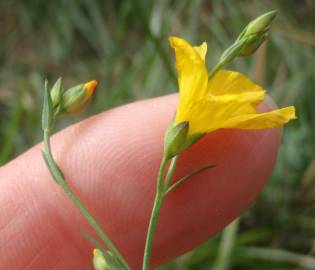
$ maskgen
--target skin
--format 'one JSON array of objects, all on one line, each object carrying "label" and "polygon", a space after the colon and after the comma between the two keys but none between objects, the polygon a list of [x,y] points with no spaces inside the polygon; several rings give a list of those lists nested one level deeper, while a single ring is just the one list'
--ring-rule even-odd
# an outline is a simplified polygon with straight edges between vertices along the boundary
[{"label": "skin", "polygon": [[[70,184],[129,262],[133,269],[140,269],[147,227],[154,196],[157,172],[162,155],[163,143],[163,134],[176,109],[177,95],[170,95],[127,105],[99,114],[63,130],[53,137],[52,146],[55,158],[67,177]],[[153,252],[153,265],[157,266],[195,247],[215,234],[248,207],[261,190],[273,170],[280,139],[280,129],[266,129],[261,131],[222,130],[209,134],[182,155],[174,177],[177,178],[202,166],[211,163],[219,166],[193,178],[173,191],[166,200],[160,216]],[[92,244],[81,235],[79,231],[93,232],[83,217],[51,177],[42,159],[40,152],[43,147],[40,143],[0,169],[0,269],[22,270],[53,269],[57,270],[82,269],[92,269],[91,258]],[[270,106],[265,103],[260,107],[261,111],[269,110]]]}]

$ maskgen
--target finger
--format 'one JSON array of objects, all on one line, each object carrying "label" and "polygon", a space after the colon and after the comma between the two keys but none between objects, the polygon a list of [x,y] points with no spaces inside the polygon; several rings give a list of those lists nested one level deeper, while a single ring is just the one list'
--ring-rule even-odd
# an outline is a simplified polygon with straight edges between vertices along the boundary
[{"label": "finger", "polygon": [[[134,269],[140,269],[147,227],[154,197],[157,171],[161,159],[163,146],[163,134],[176,109],[177,95],[171,95],[131,104],[97,115],[61,131],[53,138],[52,145],[55,158],[77,195],[81,198]],[[159,221],[153,251],[153,265],[159,265],[191,249],[216,233],[244,210],[258,194],[273,168],[279,142],[279,130],[275,129],[257,131],[221,130],[208,135],[197,143],[181,157],[175,176],[179,177],[206,164],[215,163],[217,167],[194,177],[173,191],[165,201]],[[0,269],[91,269],[91,244],[80,235],[80,231],[92,231],[85,220],[60,188],[53,181],[41,157],[42,145],[38,145],[0,169]]]}]

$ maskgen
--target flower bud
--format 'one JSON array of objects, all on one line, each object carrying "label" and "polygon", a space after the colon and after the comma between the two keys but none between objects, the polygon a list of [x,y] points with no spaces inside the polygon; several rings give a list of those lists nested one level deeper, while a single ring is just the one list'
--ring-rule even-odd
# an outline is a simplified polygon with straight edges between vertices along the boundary
[{"label": "flower bud", "polygon": [[237,57],[240,55],[247,40],[243,39],[235,42],[234,44],[224,51],[220,58],[220,61],[221,65],[225,65],[231,62]]},{"label": "flower bud", "polygon": [[167,160],[177,155],[181,152],[184,150],[182,148],[186,140],[187,135],[189,128],[189,123],[187,122],[183,122],[176,125],[175,126],[173,120],[168,128],[167,128],[164,139],[164,154]]},{"label": "flower bud", "polygon": [[266,34],[259,36],[253,36],[253,37],[248,39],[248,40],[243,47],[240,52],[239,56],[247,56],[253,54],[261,45],[265,40],[268,35],[267,32]]},{"label": "flower bud", "polygon": [[251,35],[262,35],[266,33],[269,29],[272,21],[273,21],[277,14],[277,10],[273,10],[260,16],[254,20],[249,23],[241,35],[243,35],[243,37],[247,37]]},{"label": "flower bud", "polygon": [[93,251],[93,265],[95,270],[108,270],[110,269],[108,264],[105,258],[100,250],[95,248]]},{"label": "flower bud", "polygon": [[266,38],[267,37],[267,33],[269,29],[272,22],[276,16],[277,14],[277,10],[275,10],[264,14],[260,16],[248,24],[247,26],[239,36],[237,40],[237,41],[241,40],[245,40],[245,43],[242,48],[239,55],[242,56],[247,56],[252,54],[259,48]]},{"label": "flower bud", "polygon": [[222,66],[231,62],[238,56],[247,56],[253,54],[257,50],[267,37],[267,33],[270,27],[271,22],[273,21],[278,11],[274,10],[264,14],[260,16],[248,24],[238,37],[234,43],[234,44],[224,51],[220,59],[220,65]]},{"label": "flower bud", "polygon": [[73,87],[64,92],[62,96],[60,113],[65,114],[74,114],[81,113],[86,107],[91,99],[92,96],[97,85],[97,81],[93,80],[84,84],[81,84]]},{"label": "flower bud", "polygon": [[96,80],[91,80],[93,81],[90,81],[84,84],[84,87],[86,91],[88,96],[91,97],[93,94],[96,88],[98,83],[97,82]]}]

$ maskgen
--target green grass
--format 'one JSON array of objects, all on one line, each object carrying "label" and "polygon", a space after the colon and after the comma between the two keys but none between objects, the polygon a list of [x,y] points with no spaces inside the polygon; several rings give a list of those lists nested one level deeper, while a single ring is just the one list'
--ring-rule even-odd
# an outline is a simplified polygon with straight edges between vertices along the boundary
[{"label": "green grass", "polygon": [[[95,78],[101,83],[92,105],[86,115],[62,121],[60,128],[87,116],[131,101],[157,96],[176,91],[176,80],[172,54],[167,41],[168,35],[179,35],[195,43],[208,42],[209,50],[207,61],[209,67],[215,63],[220,54],[234,39],[249,20],[266,11],[276,8],[280,11],[273,27],[267,44],[253,57],[239,60],[229,67],[244,72],[263,85],[281,106],[296,104],[299,120],[286,126],[277,164],[273,176],[256,202],[241,218],[237,228],[225,234],[224,239],[219,235],[161,269],[210,269],[215,265],[219,269],[315,269],[315,138],[315,78],[314,74],[315,52],[315,4],[311,1],[280,0],[276,1],[190,1],[186,0],[132,1],[71,0],[35,1],[2,0],[0,4],[1,39],[0,52],[0,165],[5,163],[41,140],[40,117],[44,77],[52,81],[63,75],[66,87]],[[227,254],[227,260],[218,259]]]}]

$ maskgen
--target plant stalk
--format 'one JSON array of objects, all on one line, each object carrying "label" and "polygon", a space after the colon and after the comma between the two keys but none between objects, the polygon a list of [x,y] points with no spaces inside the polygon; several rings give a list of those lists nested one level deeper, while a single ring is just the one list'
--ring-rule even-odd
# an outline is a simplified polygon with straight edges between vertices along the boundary
[{"label": "plant stalk", "polygon": [[164,182],[164,175],[166,171],[167,167],[168,160],[166,160],[164,156],[161,162],[157,180],[157,185],[156,194],[153,207],[151,214],[147,235],[143,260],[142,270],[150,270],[150,264],[153,242],[155,233],[158,219],[163,202],[166,196],[168,187],[171,179],[175,170],[178,157],[178,155],[171,159],[171,163],[168,169],[165,178]]},{"label": "plant stalk", "polygon": [[58,166],[55,162],[52,155],[50,143],[50,130],[45,129],[44,132],[44,156],[50,171],[53,177],[57,183],[61,186],[68,196],[72,201],[78,208],[83,215],[94,229],[98,235],[107,246],[114,256],[119,262],[122,265],[123,269],[130,270],[129,266],[114,244],[113,244],[109,238],[104,232],[100,226],[92,216],[84,205],[74,193],[68,184],[64,176]]}]

